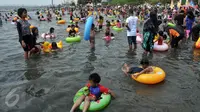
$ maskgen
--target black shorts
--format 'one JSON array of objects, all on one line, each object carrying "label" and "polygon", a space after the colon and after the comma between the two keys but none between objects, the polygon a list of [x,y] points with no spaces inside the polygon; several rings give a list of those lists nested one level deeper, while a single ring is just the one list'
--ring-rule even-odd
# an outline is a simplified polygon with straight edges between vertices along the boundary
[{"label": "black shorts", "polygon": [[137,44],[136,41],[136,36],[128,36],[128,43],[129,45],[136,44]]},{"label": "black shorts", "polygon": [[[33,39],[32,41],[32,36],[31,35],[27,35],[22,37],[26,45],[26,47],[23,47],[24,51],[26,51],[26,52],[31,50],[33,47],[32,43]],[[20,44],[22,45],[21,41]]]},{"label": "black shorts", "polygon": [[101,25],[99,25],[99,29],[102,29],[103,26]]},{"label": "black shorts", "polygon": [[128,72],[128,73],[133,74],[140,72],[144,69],[143,68],[137,67],[131,67]]}]

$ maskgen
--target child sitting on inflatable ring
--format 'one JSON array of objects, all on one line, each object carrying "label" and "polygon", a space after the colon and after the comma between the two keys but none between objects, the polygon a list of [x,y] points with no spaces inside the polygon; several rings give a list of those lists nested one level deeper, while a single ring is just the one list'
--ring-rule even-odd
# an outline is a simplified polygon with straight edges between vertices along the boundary
[{"label": "child sitting on inflatable ring", "polygon": [[71,28],[69,32],[69,37],[75,37],[76,35],[75,25],[71,25]]},{"label": "child sitting on inflatable ring", "polygon": [[89,92],[90,92],[88,96],[84,95],[82,96],[77,100],[76,101],[72,107],[70,111],[70,112],[74,112],[77,107],[84,101],[84,103],[83,112],[86,112],[90,105],[90,102],[93,101],[99,100],[102,93],[112,94],[111,95],[114,99],[115,97],[114,91],[113,93],[110,89],[109,89],[99,84],[101,80],[101,76],[100,78],[99,74],[95,73],[92,73],[89,77],[89,81],[88,81],[89,83],[85,85],[89,88]]},{"label": "child sitting on inflatable ring", "polygon": [[117,20],[116,26],[119,28],[121,28],[121,24],[119,20]]},{"label": "child sitting on inflatable ring", "polygon": [[122,68],[122,70],[127,77],[129,74],[134,74],[134,78],[135,76],[136,78],[140,75],[146,73],[148,74],[149,73],[153,72],[153,70],[152,66],[149,66],[149,60],[145,58],[143,58],[140,62],[140,63],[142,67],[143,68],[139,67],[131,67],[125,63]]},{"label": "child sitting on inflatable ring", "polygon": [[56,42],[52,42],[51,47],[51,51],[58,51],[63,50],[58,47]]}]

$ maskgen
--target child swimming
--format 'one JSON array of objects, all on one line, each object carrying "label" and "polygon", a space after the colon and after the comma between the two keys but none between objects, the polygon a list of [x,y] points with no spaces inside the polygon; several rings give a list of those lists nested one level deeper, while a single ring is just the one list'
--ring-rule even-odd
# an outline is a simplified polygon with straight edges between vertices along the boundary
[{"label": "child swimming", "polygon": [[86,95],[81,96],[74,104],[71,109],[70,112],[74,112],[77,107],[84,101],[85,101],[84,103],[83,112],[86,112],[90,105],[91,100],[92,101],[95,101],[99,99],[102,93],[107,93],[111,94],[111,96],[115,98],[115,96],[114,92],[107,88],[99,84],[101,80],[101,77],[98,75],[100,74],[94,73],[90,75],[89,78],[89,83],[85,85],[89,88],[89,93],[90,91],[89,95],[86,96]]},{"label": "child swimming", "polygon": [[137,67],[131,67],[125,63],[122,68],[122,70],[127,77],[129,74],[133,74],[133,76],[137,78],[138,76],[144,73],[148,73],[153,72],[153,70],[152,66],[149,66],[149,60],[145,58],[143,58],[140,62],[140,63],[142,67],[143,68]]}]

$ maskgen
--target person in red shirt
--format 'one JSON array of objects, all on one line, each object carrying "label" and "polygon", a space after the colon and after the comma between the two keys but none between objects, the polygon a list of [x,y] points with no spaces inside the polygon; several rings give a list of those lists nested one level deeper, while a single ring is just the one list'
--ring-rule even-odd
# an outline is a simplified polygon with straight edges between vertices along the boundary
[{"label": "person in red shirt", "polygon": [[90,105],[90,101],[95,101],[99,99],[102,93],[106,93],[111,94],[112,97],[115,97],[115,95],[112,91],[105,87],[99,84],[101,80],[101,77],[96,73],[94,73],[90,75],[89,78],[89,83],[85,85],[89,88],[89,90],[90,92],[88,96],[82,95],[84,96],[82,96],[76,101],[72,107],[72,110],[71,108],[70,112],[74,112],[77,107],[84,101],[84,105],[83,112],[86,112]]}]

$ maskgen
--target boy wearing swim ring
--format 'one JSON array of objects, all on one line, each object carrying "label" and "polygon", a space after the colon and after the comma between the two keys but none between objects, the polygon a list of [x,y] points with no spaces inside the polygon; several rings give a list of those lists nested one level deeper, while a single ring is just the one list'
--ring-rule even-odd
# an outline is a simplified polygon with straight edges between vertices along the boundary
[{"label": "boy wearing swim ring", "polygon": [[89,88],[89,90],[90,92],[88,96],[84,95],[79,98],[74,104],[71,109],[70,112],[74,112],[77,107],[84,101],[84,105],[83,110],[82,112],[86,112],[90,105],[90,102],[93,101],[99,100],[102,93],[112,94],[110,95],[115,98],[115,94],[112,91],[105,87],[99,84],[101,80],[101,77],[96,73],[94,73],[89,76],[89,81],[88,81],[89,83],[85,85]]},{"label": "boy wearing swim ring", "polygon": [[122,70],[125,74],[126,75],[128,76],[129,74],[133,74],[133,76],[137,78],[138,76],[142,74],[147,73],[153,72],[153,70],[152,66],[149,66],[149,60],[147,59],[142,59],[140,63],[142,67],[143,68],[137,67],[131,67],[125,63],[122,68]]},{"label": "boy wearing swim ring", "polygon": [[75,37],[76,33],[75,26],[73,25],[71,25],[71,28],[69,32],[69,37]]}]

